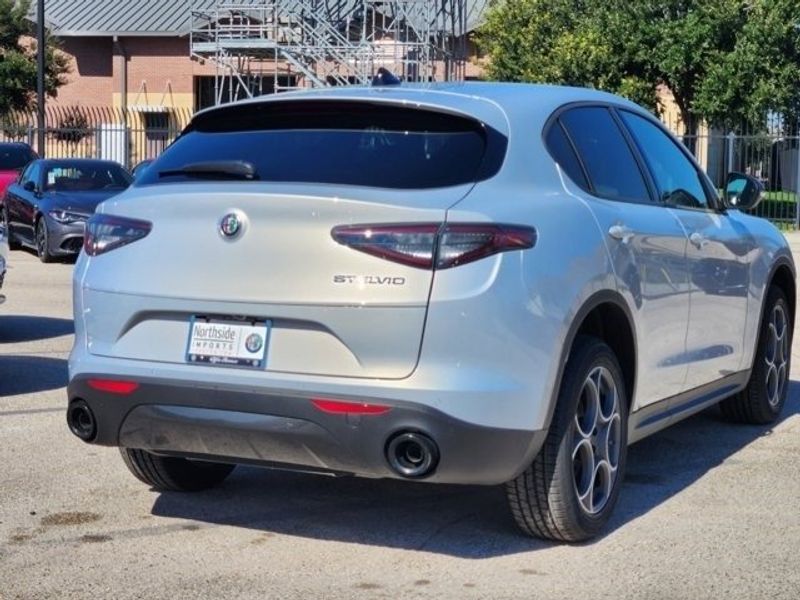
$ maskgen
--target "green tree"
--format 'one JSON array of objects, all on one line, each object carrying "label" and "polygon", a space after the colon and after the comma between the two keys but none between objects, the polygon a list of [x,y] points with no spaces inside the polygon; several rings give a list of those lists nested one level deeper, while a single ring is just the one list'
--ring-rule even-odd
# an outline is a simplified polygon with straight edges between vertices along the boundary
[{"label": "green tree", "polygon": [[796,115],[800,104],[800,42],[800,2],[793,0],[500,0],[493,3],[477,39],[489,56],[488,73],[491,78],[515,81],[532,81],[593,87],[619,93],[654,108],[660,86],[669,88],[689,134],[693,132],[702,118],[716,125],[730,125],[743,119],[756,124],[769,111]]},{"label": "green tree", "polygon": [[493,79],[512,81],[525,81],[594,87],[614,91],[623,91],[637,101],[654,107],[656,93],[645,84],[645,73],[632,60],[622,36],[607,35],[609,30],[621,31],[629,26],[629,22],[601,6],[602,0],[503,0],[493,4],[478,35],[478,43],[489,54],[488,75]]},{"label": "green tree", "polygon": [[[7,115],[10,111],[30,109],[36,99],[35,93],[37,73],[36,56],[36,42],[33,38],[35,26],[28,18],[31,0],[0,0],[0,116]],[[56,96],[58,87],[64,83],[64,76],[68,70],[67,58],[58,52],[55,40],[48,36],[46,43],[46,93],[50,96]]]},{"label": "green tree", "polygon": [[696,98],[695,109],[711,122],[733,128],[743,123],[756,124],[763,123],[768,113],[779,114],[788,133],[795,133],[800,115],[800,4],[795,0],[753,0],[748,5],[747,18],[736,40],[733,50],[711,65]]}]

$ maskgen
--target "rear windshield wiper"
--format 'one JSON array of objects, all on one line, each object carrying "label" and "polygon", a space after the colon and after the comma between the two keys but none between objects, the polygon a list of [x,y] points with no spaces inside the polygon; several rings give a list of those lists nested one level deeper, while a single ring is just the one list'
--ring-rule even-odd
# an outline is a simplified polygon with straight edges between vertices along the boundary
[{"label": "rear windshield wiper", "polygon": [[252,163],[245,161],[209,161],[205,162],[188,163],[179,168],[163,170],[158,172],[159,177],[180,176],[214,179],[235,179],[254,180],[259,179],[256,169]]}]

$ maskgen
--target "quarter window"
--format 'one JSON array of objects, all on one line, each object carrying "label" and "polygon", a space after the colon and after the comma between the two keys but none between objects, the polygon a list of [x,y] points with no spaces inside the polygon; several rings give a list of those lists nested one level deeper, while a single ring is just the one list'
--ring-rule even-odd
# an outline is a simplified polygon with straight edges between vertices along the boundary
[{"label": "quarter window", "polygon": [[593,193],[601,197],[617,200],[640,202],[650,202],[650,196],[641,171],[622,132],[607,108],[603,107],[582,107],[569,110],[559,118],[573,142],[587,172]]},{"label": "quarter window", "polygon": [[649,167],[658,189],[661,200],[668,205],[680,207],[699,208],[708,208],[708,198],[697,169],[671,136],[649,120],[630,112],[620,110],[620,115],[632,134]]},{"label": "quarter window", "polygon": [[547,133],[546,140],[547,147],[556,162],[575,183],[584,188],[588,188],[588,183],[580,164],[570,142],[566,136],[560,123],[554,123]]}]

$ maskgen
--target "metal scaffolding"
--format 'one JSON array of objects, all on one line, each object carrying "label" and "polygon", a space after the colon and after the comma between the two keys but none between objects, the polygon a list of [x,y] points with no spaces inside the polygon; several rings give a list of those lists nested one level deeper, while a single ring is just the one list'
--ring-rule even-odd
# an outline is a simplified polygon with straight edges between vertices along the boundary
[{"label": "metal scaffolding", "polygon": [[405,81],[459,80],[464,78],[468,24],[468,0],[249,0],[206,2],[195,0],[192,11],[191,54],[198,59],[212,61],[215,66],[214,97],[216,104],[261,94],[299,88],[368,83],[379,67],[384,67]]}]

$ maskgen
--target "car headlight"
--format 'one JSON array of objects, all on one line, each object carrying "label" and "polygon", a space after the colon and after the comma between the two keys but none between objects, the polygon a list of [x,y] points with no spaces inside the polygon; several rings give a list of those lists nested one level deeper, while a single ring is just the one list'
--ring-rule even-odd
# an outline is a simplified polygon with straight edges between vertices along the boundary
[{"label": "car headlight", "polygon": [[64,210],[52,210],[47,213],[56,221],[63,224],[68,224],[82,222],[86,222],[88,216]]}]

